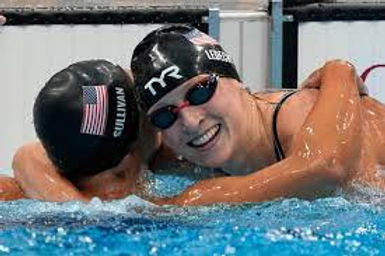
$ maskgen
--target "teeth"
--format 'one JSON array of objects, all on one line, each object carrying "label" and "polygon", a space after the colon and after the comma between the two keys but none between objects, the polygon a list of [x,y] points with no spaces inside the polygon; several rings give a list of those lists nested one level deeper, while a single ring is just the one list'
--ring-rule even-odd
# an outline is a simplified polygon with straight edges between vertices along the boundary
[{"label": "teeth", "polygon": [[216,125],[210,129],[204,134],[200,136],[192,141],[191,142],[192,145],[195,146],[200,146],[206,143],[212,139],[217,132],[219,128],[219,125]]}]

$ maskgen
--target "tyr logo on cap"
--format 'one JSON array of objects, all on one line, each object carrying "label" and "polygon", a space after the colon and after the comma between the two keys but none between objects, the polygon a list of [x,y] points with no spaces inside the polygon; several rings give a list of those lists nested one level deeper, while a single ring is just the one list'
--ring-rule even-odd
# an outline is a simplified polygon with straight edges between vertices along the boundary
[{"label": "tyr logo on cap", "polygon": [[160,77],[154,77],[149,80],[144,87],[145,90],[150,90],[151,93],[154,97],[157,93],[157,92],[154,87],[153,84],[158,84],[162,87],[165,88],[167,85],[165,81],[164,80],[166,76],[171,77],[176,79],[180,79],[184,77],[183,76],[179,74],[180,69],[178,66],[174,65],[167,68],[162,71]]}]

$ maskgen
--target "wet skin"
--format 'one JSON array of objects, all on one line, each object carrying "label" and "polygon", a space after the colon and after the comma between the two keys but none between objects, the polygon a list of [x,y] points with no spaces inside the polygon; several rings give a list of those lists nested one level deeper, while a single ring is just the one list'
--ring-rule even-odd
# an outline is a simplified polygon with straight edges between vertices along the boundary
[{"label": "wet skin", "polygon": [[[178,170],[191,171],[194,166],[184,160],[179,159],[166,147],[160,147],[158,134],[147,127],[142,127],[141,131],[142,137],[138,141],[136,145],[117,166],[94,175],[83,176],[79,175],[66,176],[57,168],[52,163],[49,159],[44,148],[40,142],[33,142],[27,143],[17,150],[13,160],[13,167],[15,179],[12,179],[18,190],[24,192],[25,197],[35,199],[50,201],[71,201],[75,200],[88,202],[92,197],[98,197],[104,200],[109,200],[123,198],[131,194],[137,194],[143,197],[147,196],[143,182],[147,182],[141,178],[143,169],[151,168],[151,170],[167,169],[171,172]],[[10,195],[9,181],[6,183],[0,179],[0,187],[7,185],[7,195]],[[8,196],[7,200],[13,199]],[[0,199],[4,200],[0,195]]]},{"label": "wet skin", "polygon": [[[322,68],[318,79],[312,84],[304,85],[308,88],[320,88],[319,92],[312,92],[313,96],[305,97],[311,103],[311,98],[316,97],[307,115],[305,110],[297,118],[289,112],[302,112],[289,107],[297,100],[301,100],[301,95],[293,96],[283,108],[278,119],[280,140],[284,141],[284,148],[287,157],[282,161],[268,166],[258,171],[258,162],[269,163],[272,159],[271,143],[262,138],[269,138],[271,110],[254,99],[255,105],[247,101],[238,101],[238,105],[242,105],[243,113],[252,113],[258,116],[258,111],[252,108],[256,105],[260,110],[259,117],[243,119],[235,125],[229,120],[236,117],[231,108],[237,109],[236,105],[230,104],[223,111],[221,117],[217,117],[216,100],[228,97],[220,91],[206,106],[195,106],[194,111],[185,107],[186,113],[180,115],[179,126],[163,131],[165,144],[175,147],[173,136],[185,142],[203,131],[189,124],[205,124],[206,120],[211,123],[219,122],[229,130],[216,143],[222,147],[211,146],[221,156],[202,159],[222,162],[225,168],[231,169],[243,153],[243,161],[237,167],[255,170],[250,175],[219,178],[203,181],[191,187],[179,196],[169,199],[161,199],[157,202],[184,205],[191,205],[226,202],[262,201],[280,197],[312,197],[333,193],[337,188],[346,187],[354,180],[384,189],[384,180],[379,173],[385,157],[382,149],[385,142],[384,134],[381,129],[385,119],[384,105],[366,96],[360,97],[358,90],[359,84],[354,68],[351,64],[341,61],[330,61]],[[201,161],[202,156],[201,152],[188,148],[188,144],[181,142],[177,149],[184,152],[191,161]],[[184,88],[164,96],[171,99],[161,99],[178,106],[178,100],[184,97]],[[247,134],[248,142],[242,144],[240,139],[233,139],[233,130],[240,131],[243,135]],[[187,123],[185,116],[198,119]],[[259,143],[255,148],[255,137]],[[194,131],[192,135],[184,131]],[[150,112],[159,107],[155,105]],[[231,148],[221,148],[225,145]]]},{"label": "wet skin", "polygon": [[[254,117],[244,112],[241,105],[236,103],[242,100],[243,95],[240,93],[239,84],[235,84],[231,79],[220,78],[215,95],[206,103],[202,105],[185,107],[180,110],[176,122],[169,128],[161,132],[164,140],[167,145],[190,161],[202,165],[212,167],[216,167],[220,166],[229,169],[234,164],[225,161],[230,158],[239,163],[243,162],[243,156],[234,156],[238,153],[234,149],[234,144],[240,145],[250,139],[246,137],[247,131],[242,129],[236,125],[241,122],[243,118]],[[189,81],[183,86],[178,87],[163,98],[149,110],[149,114],[158,109],[168,105],[179,105],[184,97],[187,91],[196,84],[207,79],[207,75],[201,75]]]},{"label": "wet skin", "polygon": [[14,178],[5,176],[0,176],[0,200],[3,201],[14,200],[26,198],[23,192]]},{"label": "wet skin", "polygon": [[[191,171],[194,166],[186,161],[177,157],[169,148],[161,145],[161,139],[160,134],[149,125],[143,115],[140,120],[139,138],[134,144],[124,159],[116,166],[97,174],[84,176],[79,172],[78,174],[66,175],[52,164],[44,148],[40,142],[32,142],[22,145],[15,154],[13,159],[14,183],[20,185],[14,188],[24,192],[25,197],[36,199],[51,201],[70,201],[75,200],[88,201],[93,197],[98,197],[104,200],[109,200],[123,198],[131,194],[135,193],[141,196],[146,196],[143,182],[147,182],[142,177],[142,170],[150,168],[155,171],[162,169],[170,170],[170,172],[183,170],[187,171]],[[0,180],[0,188],[7,186],[8,195],[10,191],[9,180],[4,181]]]},{"label": "wet skin", "polygon": [[[109,200],[123,198],[134,193],[145,197],[143,185],[140,179],[141,172],[147,164],[143,162],[137,153],[129,153],[117,166],[94,175],[83,176],[79,175],[69,177],[61,174],[60,170],[52,164],[40,142],[31,142],[24,145],[18,150],[14,157],[13,166],[15,179],[12,179],[17,186],[18,190],[23,192],[25,197],[35,199],[50,201],[71,201],[76,200],[88,202],[92,197],[98,197],[104,200]],[[150,164],[155,171],[160,168],[171,168],[174,170],[182,166],[187,170],[191,165],[182,160],[176,159],[174,155],[167,149],[161,149],[151,161],[154,163]],[[0,188],[7,186],[5,191],[10,192],[9,181],[6,182],[0,179]],[[0,194],[0,199],[5,200]],[[13,199],[8,196],[7,200]],[[15,196],[14,199],[19,199]]]},{"label": "wet skin", "polygon": [[[216,93],[212,99],[204,105],[187,107],[180,110],[177,122],[167,130],[161,133],[166,144],[190,160],[203,165],[225,168],[228,173],[235,175],[251,173],[247,175],[219,178],[202,181],[191,187],[176,198],[155,200],[160,204],[192,205],[225,202],[261,201],[284,196],[313,197],[331,193],[337,188],[347,186],[353,179],[384,189],[384,183],[379,171],[385,159],[381,149],[385,141],[381,128],[385,119],[383,105],[368,97],[359,97],[354,69],[350,64],[339,61],[327,63],[322,69],[322,75],[307,85],[305,89],[291,97],[283,106],[278,117],[278,130],[287,158],[276,164],[271,139],[271,118],[273,109],[281,94],[259,94],[255,97],[240,89],[238,84],[229,79],[221,79]],[[99,196],[106,199],[123,197],[135,191],[130,187],[135,185],[132,178],[132,170],[138,170],[138,163],[129,159],[118,166],[98,175],[71,182],[60,174],[51,164],[46,162],[47,158],[42,150],[34,156],[31,152],[36,151],[36,145],[15,156],[15,177],[28,196],[45,200],[61,201],[66,200],[88,200],[89,196]],[[189,88],[206,76],[202,75],[167,94],[164,102],[158,102],[150,111],[154,110],[158,103],[166,104],[178,105]],[[197,145],[206,131],[218,123],[220,127],[219,133],[203,149],[191,146],[192,140]],[[165,164],[175,162],[175,158],[142,156],[138,159],[158,159],[154,162]],[[149,145],[157,145],[159,140],[149,140]],[[49,189],[45,189],[42,183],[46,183]],[[138,152],[149,152],[143,149]],[[162,156],[159,152],[154,156]]]},{"label": "wet skin", "polygon": [[[250,94],[241,88],[241,84],[232,79],[221,78],[214,96],[206,103],[201,105],[184,107],[178,113],[178,119],[170,128],[162,130],[163,140],[168,146],[178,152],[190,161],[205,166],[222,168],[230,174],[245,174],[269,165],[275,162],[273,151],[271,125],[274,108],[284,92]],[[318,90],[302,90],[291,97],[280,112],[278,123],[283,125],[279,125],[280,138],[286,150],[291,142],[293,134],[297,133],[318,97]],[[161,108],[170,105],[178,106],[188,90],[196,84],[205,80],[208,75],[199,75],[168,94],[148,110],[148,115]],[[212,132],[213,127],[219,127],[216,132]]]}]

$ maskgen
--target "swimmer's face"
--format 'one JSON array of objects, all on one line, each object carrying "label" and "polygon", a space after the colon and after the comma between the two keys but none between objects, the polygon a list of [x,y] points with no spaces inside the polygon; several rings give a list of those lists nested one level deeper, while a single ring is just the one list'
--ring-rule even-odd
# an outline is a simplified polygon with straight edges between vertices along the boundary
[{"label": "swimmer's face", "polygon": [[195,77],[187,81],[182,85],[168,93],[149,109],[147,113],[150,118],[166,109],[171,109],[176,118],[170,127],[161,130],[163,136],[164,142],[176,152],[184,157],[188,160],[197,164],[210,167],[223,167],[231,160],[237,145],[240,140],[240,135],[237,131],[237,127],[241,123],[243,116],[240,101],[240,88],[239,84],[236,80],[227,78],[217,78],[213,94],[207,102],[197,105],[193,105],[188,100],[193,97],[191,92],[197,85],[210,86],[207,82],[212,81],[213,77],[206,74]]}]

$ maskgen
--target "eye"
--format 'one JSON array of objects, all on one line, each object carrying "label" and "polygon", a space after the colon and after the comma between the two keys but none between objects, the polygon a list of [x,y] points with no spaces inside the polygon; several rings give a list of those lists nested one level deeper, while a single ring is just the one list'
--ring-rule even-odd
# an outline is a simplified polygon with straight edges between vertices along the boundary
[{"label": "eye", "polygon": [[216,75],[210,75],[206,80],[201,82],[202,83],[197,84],[188,91],[186,95],[186,100],[190,102],[191,105],[198,105],[203,104],[209,101],[215,92],[217,85],[217,80]]},{"label": "eye", "polygon": [[175,121],[177,117],[177,115],[173,113],[173,108],[174,110],[175,106],[166,106],[156,110],[152,113],[150,114],[149,119],[150,117],[150,122],[156,127],[162,129],[166,129],[172,126],[172,125]]}]

